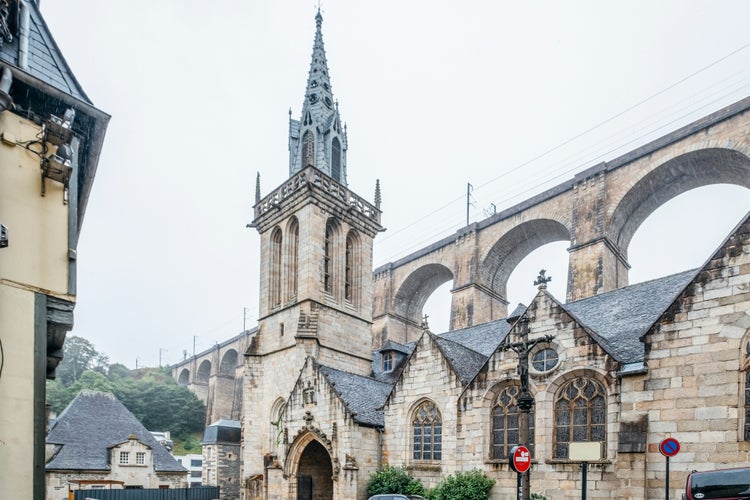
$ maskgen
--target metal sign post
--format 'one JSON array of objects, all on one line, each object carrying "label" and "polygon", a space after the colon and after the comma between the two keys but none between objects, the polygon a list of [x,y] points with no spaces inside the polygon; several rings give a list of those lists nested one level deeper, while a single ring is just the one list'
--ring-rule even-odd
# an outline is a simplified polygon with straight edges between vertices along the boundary
[{"label": "metal sign post", "polygon": [[669,437],[662,440],[659,444],[659,451],[666,459],[665,495],[665,500],[669,500],[670,467],[670,457],[676,456],[680,449],[680,445],[679,441],[671,437]]},{"label": "metal sign post", "polygon": [[523,500],[523,474],[529,470],[531,463],[531,458],[530,451],[525,446],[517,445],[510,450],[509,457],[509,464],[514,471],[517,472],[517,500]]},{"label": "metal sign post", "polygon": [[587,473],[588,467],[590,461],[598,461],[602,459],[602,442],[570,442],[568,450],[569,460],[581,462],[582,478],[582,500],[586,500]]}]

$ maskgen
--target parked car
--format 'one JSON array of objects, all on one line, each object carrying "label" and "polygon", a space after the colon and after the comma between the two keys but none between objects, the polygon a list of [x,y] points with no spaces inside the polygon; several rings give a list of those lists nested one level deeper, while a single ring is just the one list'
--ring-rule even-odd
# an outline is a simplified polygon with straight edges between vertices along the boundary
[{"label": "parked car", "polygon": [[424,497],[416,495],[389,494],[378,494],[370,497],[368,500],[425,500]]},{"label": "parked car", "polygon": [[737,500],[750,499],[750,467],[708,471],[694,471],[689,474],[686,483],[686,490],[682,496],[682,500]]}]

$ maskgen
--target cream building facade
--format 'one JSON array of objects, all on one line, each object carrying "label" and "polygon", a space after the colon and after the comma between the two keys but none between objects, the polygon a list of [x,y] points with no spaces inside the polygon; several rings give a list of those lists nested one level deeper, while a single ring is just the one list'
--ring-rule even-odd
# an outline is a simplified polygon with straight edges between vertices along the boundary
[{"label": "cream building facade", "polygon": [[44,499],[45,380],[54,376],[54,370],[62,356],[62,347],[66,334],[72,327],[76,293],[76,247],[109,116],[94,107],[67,66],[34,2],[8,1],[0,12],[0,75],[0,244],[0,475],[1,495],[8,498]]}]

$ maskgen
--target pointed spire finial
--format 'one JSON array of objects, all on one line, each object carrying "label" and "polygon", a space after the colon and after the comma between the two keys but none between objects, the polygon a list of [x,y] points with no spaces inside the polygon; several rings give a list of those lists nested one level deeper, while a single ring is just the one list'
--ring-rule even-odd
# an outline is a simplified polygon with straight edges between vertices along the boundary
[{"label": "pointed spire finial", "polygon": [[317,11],[315,18],[316,22],[317,30],[320,31],[321,29],[323,18],[322,19],[321,6],[319,1]]},{"label": "pointed spire finial", "polygon": [[381,197],[381,191],[379,179],[376,179],[375,194],[375,204],[376,208],[380,209],[382,200]]},{"label": "pointed spire finial", "polygon": [[256,204],[260,202],[261,198],[260,178],[260,174],[261,173],[257,172],[256,179],[255,198],[255,202]]}]

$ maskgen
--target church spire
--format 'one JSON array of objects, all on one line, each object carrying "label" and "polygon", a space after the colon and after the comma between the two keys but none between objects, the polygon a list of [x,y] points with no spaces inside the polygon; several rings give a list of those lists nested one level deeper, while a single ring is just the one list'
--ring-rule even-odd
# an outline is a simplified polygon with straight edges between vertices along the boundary
[{"label": "church spire", "polygon": [[346,157],[347,143],[346,132],[341,123],[337,104],[334,100],[322,34],[322,15],[319,9],[315,17],[316,31],[304,100],[300,120],[290,119],[289,140],[289,176],[311,165],[322,171],[340,183],[346,185]]}]

